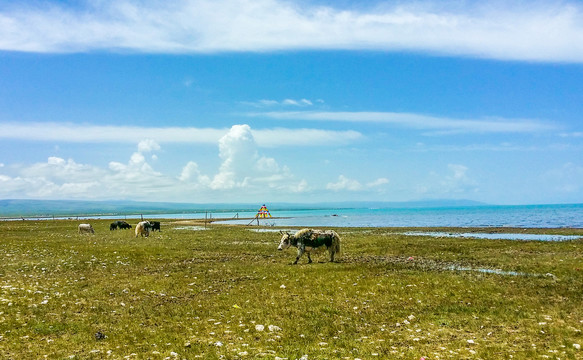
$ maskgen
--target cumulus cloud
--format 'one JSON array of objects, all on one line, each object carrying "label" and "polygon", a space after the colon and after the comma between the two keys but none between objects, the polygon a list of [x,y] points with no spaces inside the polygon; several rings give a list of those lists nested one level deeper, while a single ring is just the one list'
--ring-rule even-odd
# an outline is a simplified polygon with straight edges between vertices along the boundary
[{"label": "cumulus cloud", "polygon": [[[160,152],[163,157],[162,147],[157,141],[150,139],[141,140],[136,145],[136,151],[130,154],[125,161],[111,160],[105,168],[55,156],[48,157],[46,161],[28,165],[15,165],[0,167],[0,198],[82,199],[123,199],[161,201],[204,202],[254,201],[266,197],[290,200],[322,188],[325,185],[311,184],[305,179],[297,178],[289,167],[264,154],[258,143],[256,134],[249,125],[233,125],[217,141],[219,166],[215,173],[205,174],[194,160],[188,161],[175,175],[162,173],[149,161]],[[383,177],[364,184],[340,174],[337,182],[331,182],[324,187],[335,192],[348,192],[379,189],[390,182]],[[307,131],[308,141],[329,141],[334,144],[334,139],[326,139],[324,135]],[[307,139],[296,140],[296,145],[301,146]],[[260,136],[269,136],[264,132],[259,132]]]},{"label": "cumulus cloud", "polygon": [[145,2],[136,0],[61,2],[53,0],[48,2],[16,3],[3,7],[0,18],[0,49],[12,51],[51,52],[80,52],[100,50],[124,50],[155,53],[206,53],[228,51],[273,51],[307,49],[325,49],[407,51],[510,60],[576,62],[583,62],[583,5],[576,1],[508,2],[504,1],[484,2],[435,1],[397,2],[381,1],[372,5],[353,5],[349,8],[343,8],[338,5],[318,5],[303,1],[265,0],[188,0],[177,2]]},{"label": "cumulus cloud", "polygon": [[74,179],[79,182],[90,183],[103,176],[104,174],[103,170],[90,165],[76,163],[72,158],[67,160],[53,156],[48,158],[46,163],[38,163],[22,170],[22,175],[28,178],[40,178],[49,181],[67,181]]},{"label": "cumulus cloud", "polygon": [[196,185],[207,186],[210,184],[210,180],[208,176],[201,173],[198,164],[190,160],[183,168],[181,173],[178,179],[183,182]]},{"label": "cumulus cloud", "polygon": [[70,198],[84,197],[100,189],[100,180],[107,174],[104,170],[90,165],[80,164],[71,159],[66,160],[58,157],[49,157],[45,163],[38,163],[22,169],[19,175],[14,177],[6,176],[0,177],[1,197],[17,197],[22,196],[34,198],[41,198],[59,196]]},{"label": "cumulus cloud", "polygon": [[227,134],[219,140],[219,155],[222,161],[219,171],[214,177],[210,185],[211,188],[216,190],[225,189],[253,189],[258,190],[268,188],[276,188],[284,190],[295,189],[301,189],[288,168],[284,166],[280,166],[275,159],[261,155],[259,151],[250,127],[247,125],[234,125]]},{"label": "cumulus cloud", "polygon": [[79,163],[72,159],[65,159],[54,156],[48,157],[47,161],[26,166],[15,166],[16,176],[3,175],[0,179],[0,198],[15,198],[78,199],[130,199],[137,198],[148,201],[152,195],[160,201],[165,196],[169,195],[176,181],[170,177],[154,170],[148,162],[142,152],[150,152],[160,148],[150,141],[144,141],[138,145],[138,151],[133,153],[126,163],[111,161],[108,168],[102,168],[92,165]]},{"label": "cumulus cloud", "polygon": [[251,133],[249,125],[234,125],[228,133],[219,140],[219,155],[222,161],[219,172],[214,178],[211,184],[212,189],[230,189],[236,187],[242,187],[252,174],[252,168],[258,156],[255,141]]}]

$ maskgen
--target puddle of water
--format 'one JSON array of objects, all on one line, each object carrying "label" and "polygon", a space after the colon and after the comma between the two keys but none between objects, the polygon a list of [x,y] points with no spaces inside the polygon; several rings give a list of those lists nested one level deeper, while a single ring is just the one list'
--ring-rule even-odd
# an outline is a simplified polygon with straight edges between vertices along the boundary
[{"label": "puddle of water", "polygon": [[176,227],[173,229],[177,230],[181,230],[198,231],[202,231],[207,230],[209,229],[201,226],[183,226],[181,227]]},{"label": "puddle of water", "polygon": [[280,231],[294,233],[298,230],[296,229],[297,230],[287,229],[289,230],[283,229],[274,229],[264,228],[260,228],[258,229],[248,229],[248,231],[250,231],[260,233],[276,232],[279,233]]},{"label": "puddle of water", "polygon": [[548,277],[556,279],[556,276],[550,273],[544,274],[527,273],[512,271],[506,271],[498,269],[476,268],[456,266],[456,265],[447,266],[447,270],[458,271],[471,271],[483,273],[500,275],[511,276],[527,276],[544,277]]},{"label": "puddle of water", "polygon": [[472,271],[490,274],[504,275],[513,276],[520,276],[535,275],[533,274],[529,274],[520,272],[510,271],[506,271],[498,269],[477,268],[465,267],[457,266],[453,265],[446,268],[449,270],[456,271]]},{"label": "puddle of water", "polygon": [[513,240],[538,241],[565,241],[582,239],[582,236],[572,235],[561,235],[539,234],[529,234],[507,233],[459,233],[437,232],[407,232],[403,235],[414,236],[450,237],[454,238],[458,237],[462,237],[484,239]]}]

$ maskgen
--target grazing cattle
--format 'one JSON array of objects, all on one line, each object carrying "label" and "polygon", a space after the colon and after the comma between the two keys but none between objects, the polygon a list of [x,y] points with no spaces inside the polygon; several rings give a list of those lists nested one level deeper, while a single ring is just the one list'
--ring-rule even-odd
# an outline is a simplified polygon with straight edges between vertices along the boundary
[{"label": "grazing cattle", "polygon": [[283,250],[291,246],[298,247],[297,256],[294,264],[296,264],[305,251],[308,257],[308,263],[313,262],[310,256],[310,252],[315,249],[325,246],[329,252],[330,256],[330,261],[334,263],[334,258],[335,254],[340,252],[340,238],[336,232],[332,230],[326,230],[326,231],[311,229],[303,229],[292,235],[288,232],[280,232],[283,234],[278,250]]},{"label": "grazing cattle", "polygon": [[118,225],[118,228],[121,229],[131,229],[131,225],[125,221],[117,221]]},{"label": "grazing cattle", "polygon": [[94,230],[90,224],[79,224],[78,229],[78,233],[81,234],[89,233],[94,234]]},{"label": "grazing cattle", "polygon": [[151,229],[151,225],[149,221],[142,221],[136,225],[135,232],[135,237],[137,237],[140,235],[143,237],[148,237]]},{"label": "grazing cattle", "polygon": [[158,221],[152,221],[150,222],[151,224],[151,230],[154,231],[156,230],[161,231],[160,228],[160,222]]},{"label": "grazing cattle", "polygon": [[124,221],[119,221],[119,220],[110,224],[110,230],[123,229],[131,229],[131,225]]}]

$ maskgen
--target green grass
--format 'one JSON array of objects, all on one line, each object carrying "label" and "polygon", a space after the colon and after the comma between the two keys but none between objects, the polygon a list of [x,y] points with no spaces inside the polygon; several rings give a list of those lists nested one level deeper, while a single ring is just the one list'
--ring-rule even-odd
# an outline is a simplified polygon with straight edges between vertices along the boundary
[{"label": "green grass", "polygon": [[[335,263],[328,263],[326,251],[313,257],[315,263],[308,265],[306,256],[294,267],[295,249],[278,253],[279,233],[256,233],[240,227],[214,225],[207,231],[180,230],[169,220],[162,222],[162,231],[147,238],[134,238],[133,231],[109,231],[109,221],[92,221],[96,235],[77,235],[77,221],[0,221],[0,354],[9,359],[161,359],[278,358],[298,359],[307,354],[309,359],[392,359],[482,359],[583,358],[583,352],[573,345],[583,343],[583,241],[537,242],[401,236],[406,229],[336,229],[342,238],[343,251]],[[531,230],[531,232],[583,235],[580,229]],[[457,269],[494,269],[521,274],[504,275]]]}]

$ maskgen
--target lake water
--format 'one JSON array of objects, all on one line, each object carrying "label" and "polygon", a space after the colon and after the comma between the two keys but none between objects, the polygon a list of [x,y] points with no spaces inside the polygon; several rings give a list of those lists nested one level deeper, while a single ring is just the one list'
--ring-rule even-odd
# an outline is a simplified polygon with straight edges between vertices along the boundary
[{"label": "lake water", "polygon": [[[312,209],[279,211],[275,209],[270,209],[272,214],[275,218],[260,219],[260,225],[283,226],[319,226],[342,227],[513,227],[536,228],[560,228],[564,227],[583,228],[583,204],[571,204],[568,205],[495,206],[459,207],[431,208],[383,209]],[[240,224],[248,224],[251,220],[232,220],[225,223]],[[240,217],[253,217],[254,213],[240,213]]]},{"label": "lake water", "polygon": [[404,235],[415,236],[428,236],[440,238],[444,237],[461,238],[491,239],[510,240],[540,241],[560,241],[577,240],[583,238],[583,237],[574,235],[562,235],[540,234],[510,233],[461,233],[439,232],[416,232],[409,232],[403,233]]},{"label": "lake water", "polygon": [[[269,207],[273,218],[259,219],[260,225],[269,226],[294,227],[298,226],[329,227],[511,227],[534,228],[583,228],[583,204],[564,205],[493,206],[452,207],[434,208],[372,208],[298,209],[286,210]],[[225,210],[209,211],[208,212],[151,214],[143,216],[147,219],[204,219],[205,217],[227,219],[232,219],[222,223],[247,225],[256,214],[256,211],[240,212]],[[141,215],[117,215],[108,216],[75,217],[80,220],[97,218],[104,219],[139,219]]]}]

